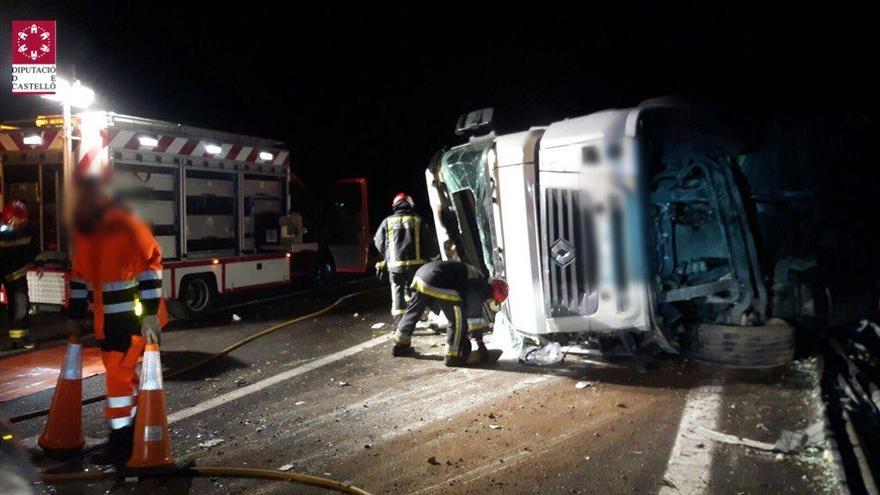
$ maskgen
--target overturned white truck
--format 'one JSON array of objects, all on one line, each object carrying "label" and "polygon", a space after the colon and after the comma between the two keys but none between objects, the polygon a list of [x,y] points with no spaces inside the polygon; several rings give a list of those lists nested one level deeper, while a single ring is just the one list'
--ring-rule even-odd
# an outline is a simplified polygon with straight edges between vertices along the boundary
[{"label": "overturned white truck", "polygon": [[469,135],[468,142],[436,153],[425,172],[443,257],[469,262],[489,275],[506,277],[511,293],[494,331],[510,331],[541,344],[557,341],[570,354],[633,354],[649,348],[682,353],[716,364],[749,367],[775,366],[792,360],[795,349],[793,324],[813,320],[821,309],[815,294],[828,289],[809,282],[816,262],[808,253],[784,249],[759,260],[757,211],[743,170],[750,164],[767,162],[768,154],[752,151],[733,129],[700,108],[665,100],[651,100],[635,108],[609,110],[501,136],[491,131],[492,109],[473,112],[461,117],[456,134]]}]

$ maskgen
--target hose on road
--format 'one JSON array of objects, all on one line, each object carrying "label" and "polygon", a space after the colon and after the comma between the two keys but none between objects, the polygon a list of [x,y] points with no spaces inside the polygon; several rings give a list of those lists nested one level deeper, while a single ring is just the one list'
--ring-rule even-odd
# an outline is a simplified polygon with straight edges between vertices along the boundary
[{"label": "hose on road", "polygon": [[[239,348],[253,341],[286,327],[324,314],[334,309],[347,300],[361,295],[379,290],[388,290],[383,287],[377,287],[356,292],[342,296],[328,306],[308,314],[297,317],[271,326],[236,342],[220,351],[191,364],[164,374],[164,379],[170,379],[193,370],[227,355]],[[17,416],[8,418],[9,423],[15,423],[48,415],[49,408],[31,411]],[[106,399],[106,395],[99,395],[83,400],[81,404],[86,405],[98,402]]]},{"label": "hose on road", "polygon": [[[263,469],[220,467],[202,467],[195,466],[175,471],[153,475],[153,477],[216,477],[262,479],[280,481],[285,481],[332,490],[337,492],[358,495],[372,495],[368,492],[352,485],[329,479],[301,473]],[[196,362],[165,374],[166,379],[178,376],[216,360],[251,342],[281,329],[308,319],[322,315],[336,308],[345,301],[367,293],[373,292],[385,288],[373,288],[341,296],[331,304],[321,309],[271,326],[236,342],[220,351]],[[119,473],[95,471],[80,471],[65,473],[44,473],[40,475],[42,481],[49,484],[69,482],[95,481],[119,478]],[[48,409],[42,409],[8,419],[13,423],[42,416],[48,414]],[[106,396],[102,395],[83,400],[84,405],[104,400]]]},{"label": "hose on road", "polygon": [[[190,467],[187,468],[151,476],[152,477],[214,477],[237,478],[260,479],[292,482],[304,485],[322,488],[342,493],[357,495],[372,495],[368,492],[353,485],[329,479],[296,472],[288,472],[264,469],[217,467]],[[119,473],[96,471],[82,471],[67,473],[41,473],[41,480],[48,484],[55,484],[67,482],[98,481],[103,480],[115,480],[119,478]]]}]

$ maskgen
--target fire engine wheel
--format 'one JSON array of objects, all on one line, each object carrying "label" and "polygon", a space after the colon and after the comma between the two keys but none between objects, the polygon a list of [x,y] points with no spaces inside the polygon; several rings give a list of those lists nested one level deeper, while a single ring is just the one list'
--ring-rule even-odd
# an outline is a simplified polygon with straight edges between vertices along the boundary
[{"label": "fire engine wheel", "polygon": [[192,318],[200,316],[205,314],[211,310],[217,297],[215,285],[208,277],[195,276],[183,279],[179,299],[182,309],[186,317]]},{"label": "fire engine wheel", "polygon": [[795,350],[795,335],[793,327],[782,319],[771,319],[766,326],[740,326],[709,324],[702,324],[690,332],[686,355],[694,360],[706,363],[737,368],[767,368],[785,365],[794,360]]}]

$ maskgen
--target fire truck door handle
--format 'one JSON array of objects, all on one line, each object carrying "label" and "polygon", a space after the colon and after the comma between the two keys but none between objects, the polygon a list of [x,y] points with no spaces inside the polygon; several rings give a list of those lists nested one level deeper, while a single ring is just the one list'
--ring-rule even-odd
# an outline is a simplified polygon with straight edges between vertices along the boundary
[{"label": "fire truck door handle", "polygon": [[257,270],[261,270],[262,268],[262,263],[257,263],[256,268]]}]

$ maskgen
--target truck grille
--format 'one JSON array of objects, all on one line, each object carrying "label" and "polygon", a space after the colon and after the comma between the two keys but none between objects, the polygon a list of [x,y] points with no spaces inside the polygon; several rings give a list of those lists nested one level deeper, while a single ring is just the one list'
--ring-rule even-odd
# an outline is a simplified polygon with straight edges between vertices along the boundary
[{"label": "truck grille", "polygon": [[588,200],[584,193],[575,189],[545,188],[540,202],[541,218],[541,240],[545,305],[545,311],[548,317],[584,315],[592,314],[596,309],[596,300],[590,289],[595,286],[595,282],[590,278],[595,276],[595,254],[592,223],[589,212],[584,208]]}]

